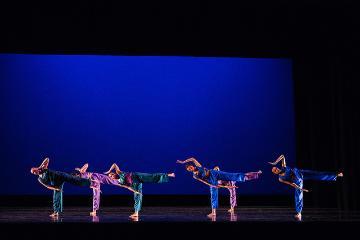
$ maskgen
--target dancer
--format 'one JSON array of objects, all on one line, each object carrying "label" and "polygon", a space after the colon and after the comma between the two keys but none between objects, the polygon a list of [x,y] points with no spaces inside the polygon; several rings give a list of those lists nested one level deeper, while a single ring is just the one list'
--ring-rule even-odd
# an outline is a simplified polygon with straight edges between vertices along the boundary
[{"label": "dancer", "polygon": [[206,216],[210,218],[216,215],[216,210],[218,207],[218,187],[222,187],[230,189],[237,186],[219,185],[218,181],[225,181],[242,182],[250,180],[257,179],[262,172],[259,170],[258,172],[238,173],[231,173],[212,169],[208,169],[204,167],[194,158],[190,158],[183,161],[177,160],[177,163],[183,164],[188,163],[190,164],[186,164],[186,170],[193,173],[193,178],[211,187],[210,189],[211,195],[211,200],[212,212]]},{"label": "dancer", "polygon": [[115,162],[108,171],[104,173],[108,175],[110,178],[115,179],[122,185],[126,185],[135,190],[134,195],[134,213],[128,217],[137,220],[139,216],[139,211],[141,210],[142,202],[142,183],[161,183],[168,182],[170,177],[175,177],[175,173],[150,173],[128,172],[122,172]]},{"label": "dancer", "polygon": [[33,167],[30,172],[35,175],[39,176],[38,179],[39,183],[51,190],[53,190],[53,208],[54,212],[49,216],[55,218],[59,216],[59,213],[63,211],[63,194],[62,192],[64,183],[67,182],[74,185],[84,187],[88,187],[96,189],[100,186],[98,182],[73,176],[70,174],[63,172],[55,171],[48,169],[49,162],[49,158],[45,158],[39,167]]},{"label": "dancer", "polygon": [[[228,209],[228,212],[232,214],[234,213],[234,209],[237,205],[236,196],[236,182],[234,181],[227,181],[219,180],[218,183],[218,185],[225,187],[229,187],[228,190],[229,190],[230,198],[230,209]],[[215,194],[217,195],[218,189],[219,188],[210,187],[211,200],[212,199],[213,199],[212,195]],[[220,169],[217,165],[215,168],[214,166],[214,170],[220,171]],[[215,198],[217,198],[216,195]]]},{"label": "dancer", "polygon": [[[295,206],[296,212],[295,219],[299,221],[303,220],[302,219],[303,199],[303,192],[309,192],[309,190],[303,188],[303,181],[306,180],[332,181],[336,181],[338,177],[344,177],[342,172],[337,173],[327,172],[319,172],[310,170],[306,170],[288,167],[286,164],[285,156],[281,155],[278,159],[273,162],[268,163],[275,166],[271,169],[274,174],[279,176],[279,180],[280,182],[291,186],[295,188]],[[274,167],[281,161],[281,168]]]},{"label": "dancer", "polygon": [[94,188],[93,191],[93,209],[90,213],[91,216],[96,216],[97,212],[98,209],[99,211],[100,201],[100,197],[101,189],[100,191],[101,184],[107,184],[125,188],[135,193],[140,194],[142,194],[141,193],[125,185],[121,185],[118,180],[113,179],[111,178],[107,175],[99,173],[87,172],[89,165],[90,164],[86,163],[80,168],[75,168],[75,172],[74,175],[82,178],[89,179],[99,182],[99,188]]}]

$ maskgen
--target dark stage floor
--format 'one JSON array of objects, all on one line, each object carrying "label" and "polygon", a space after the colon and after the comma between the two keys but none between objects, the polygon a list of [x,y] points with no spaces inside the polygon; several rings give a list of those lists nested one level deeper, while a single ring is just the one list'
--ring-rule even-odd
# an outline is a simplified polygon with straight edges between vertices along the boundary
[{"label": "dark stage floor", "polygon": [[180,239],[185,240],[214,239],[219,240],[248,238],[253,239],[275,239],[284,238],[299,239],[307,239],[315,234],[321,234],[322,239],[341,239],[345,236],[357,235],[360,228],[360,212],[344,212],[333,209],[317,209],[305,208],[303,222],[296,222],[293,217],[293,209],[278,207],[242,207],[238,208],[235,215],[231,216],[225,208],[221,208],[216,219],[209,219],[205,216],[209,211],[209,207],[145,207],[138,222],[133,222],[128,219],[128,215],[131,214],[132,207],[103,207],[97,218],[89,217],[89,207],[66,207],[65,212],[59,219],[53,220],[48,216],[51,212],[51,207],[31,208],[0,208],[0,236],[4,239],[52,239],[70,240],[87,239],[158,239]]},{"label": "dark stage floor", "polygon": [[[294,213],[293,209],[289,208],[275,207],[241,207],[236,210],[235,214],[229,214],[225,208],[220,208],[216,218],[211,219],[206,216],[210,210],[208,207],[145,207],[139,218],[139,222],[210,222],[214,221],[219,222],[295,222],[293,217]],[[57,219],[53,219],[48,216],[51,212],[51,207],[43,208],[0,208],[0,223],[42,223],[57,222],[80,223],[100,222],[103,223],[120,223],[132,221],[128,217],[132,212],[130,207],[103,207],[96,218],[89,216],[89,208],[85,207],[68,207],[64,209],[64,213]],[[303,213],[303,222],[360,222],[360,212],[349,212],[339,211],[335,209],[315,209],[307,208]]]}]

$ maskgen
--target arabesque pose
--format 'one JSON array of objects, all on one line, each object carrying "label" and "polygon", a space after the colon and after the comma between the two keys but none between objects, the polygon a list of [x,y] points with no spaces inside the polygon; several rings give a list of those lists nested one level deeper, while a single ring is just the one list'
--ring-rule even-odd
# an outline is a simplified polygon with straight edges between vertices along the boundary
[{"label": "arabesque pose", "polygon": [[75,168],[75,173],[73,174],[79,177],[87,179],[91,179],[93,181],[97,181],[99,184],[99,188],[93,188],[93,209],[90,213],[91,216],[96,216],[100,206],[100,202],[101,184],[105,184],[112,185],[125,188],[135,193],[140,194],[142,194],[141,193],[135,190],[130,187],[125,185],[121,185],[118,180],[116,180],[104,174],[91,172],[87,172],[89,165],[90,164],[86,163],[80,168]]},{"label": "arabesque pose", "polygon": [[231,186],[219,184],[218,182],[221,181],[245,182],[246,181],[257,179],[262,172],[260,170],[256,172],[238,173],[233,173],[216,170],[212,169],[208,169],[204,167],[194,158],[189,158],[183,161],[177,159],[177,163],[186,164],[186,170],[193,173],[193,178],[211,187],[210,189],[211,193],[211,200],[212,212],[207,216],[211,218],[216,215],[216,210],[218,207],[218,188],[222,187],[230,189],[232,188],[236,188],[236,186]]},{"label": "arabesque pose", "polygon": [[134,213],[128,217],[136,220],[139,216],[139,212],[142,206],[142,183],[162,183],[169,182],[170,178],[174,178],[176,174],[172,173],[149,173],[131,172],[127,172],[121,171],[119,167],[114,163],[106,173],[109,177],[116,180],[121,184],[129,187],[134,190]]},{"label": "arabesque pose", "polygon": [[34,167],[30,170],[32,174],[39,176],[38,180],[42,185],[51,190],[53,190],[53,213],[49,216],[54,217],[58,217],[59,213],[63,211],[63,186],[65,182],[78,186],[82,187],[86,187],[93,188],[94,190],[99,188],[99,184],[97,181],[93,181],[89,179],[85,179],[78,177],[72,175],[64,172],[56,171],[48,169],[49,162],[49,158],[45,158],[39,167]]},{"label": "arabesque pose", "polygon": [[[286,165],[285,155],[281,155],[278,159],[273,162],[268,163],[275,166],[271,169],[274,174],[279,176],[279,180],[280,182],[291,186],[295,188],[295,206],[296,214],[295,216],[296,220],[300,221],[302,220],[303,198],[303,192],[308,192],[309,190],[303,188],[303,181],[306,180],[331,181],[336,181],[338,177],[344,177],[342,172],[337,173],[331,172],[319,172],[310,170],[306,170],[295,168],[291,168]],[[281,168],[275,167],[281,161]]]}]

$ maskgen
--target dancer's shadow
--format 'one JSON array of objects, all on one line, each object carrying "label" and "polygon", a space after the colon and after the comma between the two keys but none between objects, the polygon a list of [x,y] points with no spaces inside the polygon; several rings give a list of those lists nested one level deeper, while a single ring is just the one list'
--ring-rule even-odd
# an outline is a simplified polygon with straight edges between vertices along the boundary
[{"label": "dancer's shadow", "polygon": [[61,217],[57,216],[55,217],[51,217],[51,221],[54,222],[62,222],[63,219]]},{"label": "dancer's shadow", "polygon": [[237,220],[237,215],[233,213],[231,213],[230,216],[230,221],[232,222],[236,222]]}]

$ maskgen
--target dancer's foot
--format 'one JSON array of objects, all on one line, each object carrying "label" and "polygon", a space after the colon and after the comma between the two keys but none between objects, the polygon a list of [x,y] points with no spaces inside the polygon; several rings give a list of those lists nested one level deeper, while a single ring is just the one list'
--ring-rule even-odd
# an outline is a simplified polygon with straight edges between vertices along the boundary
[{"label": "dancer's foot", "polygon": [[208,218],[212,218],[216,217],[216,214],[212,213],[211,213],[207,215]]},{"label": "dancer's foot", "polygon": [[258,174],[262,174],[262,171],[260,170],[259,169]]},{"label": "dancer's foot", "polygon": [[166,175],[169,177],[175,177],[175,173],[170,173]]},{"label": "dancer's foot", "polygon": [[231,208],[227,211],[230,213],[234,213],[234,208]]},{"label": "dancer's foot", "polygon": [[41,163],[39,167],[35,167],[31,168],[31,171],[30,172],[35,175],[39,175],[43,173],[43,169],[44,170],[48,168],[49,160],[49,158],[45,158],[45,160]]},{"label": "dancer's foot", "polygon": [[303,214],[299,213],[294,216],[297,221],[302,221],[302,215]]},{"label": "dancer's foot", "polygon": [[52,218],[56,218],[59,217],[59,213],[57,212],[52,213],[51,215],[48,215]]},{"label": "dancer's foot", "polygon": [[[211,220],[212,222],[216,222],[216,213],[215,215],[211,214],[208,215],[208,216]],[[213,215],[210,217],[209,216],[209,215]]]},{"label": "dancer's foot", "polygon": [[135,219],[139,217],[139,214],[135,212],[134,214],[133,212],[133,214],[128,217],[134,219]]},{"label": "dancer's foot", "polygon": [[90,211],[90,216],[97,216],[97,212],[96,211],[92,211],[91,213]]},{"label": "dancer's foot", "polygon": [[43,169],[47,169],[49,164],[49,158],[45,158],[44,160],[39,167],[39,168]]},{"label": "dancer's foot", "polygon": [[130,221],[137,222],[139,221],[139,217],[129,217]]},{"label": "dancer's foot", "polygon": [[337,174],[337,177],[343,177],[343,173],[341,172]]}]

